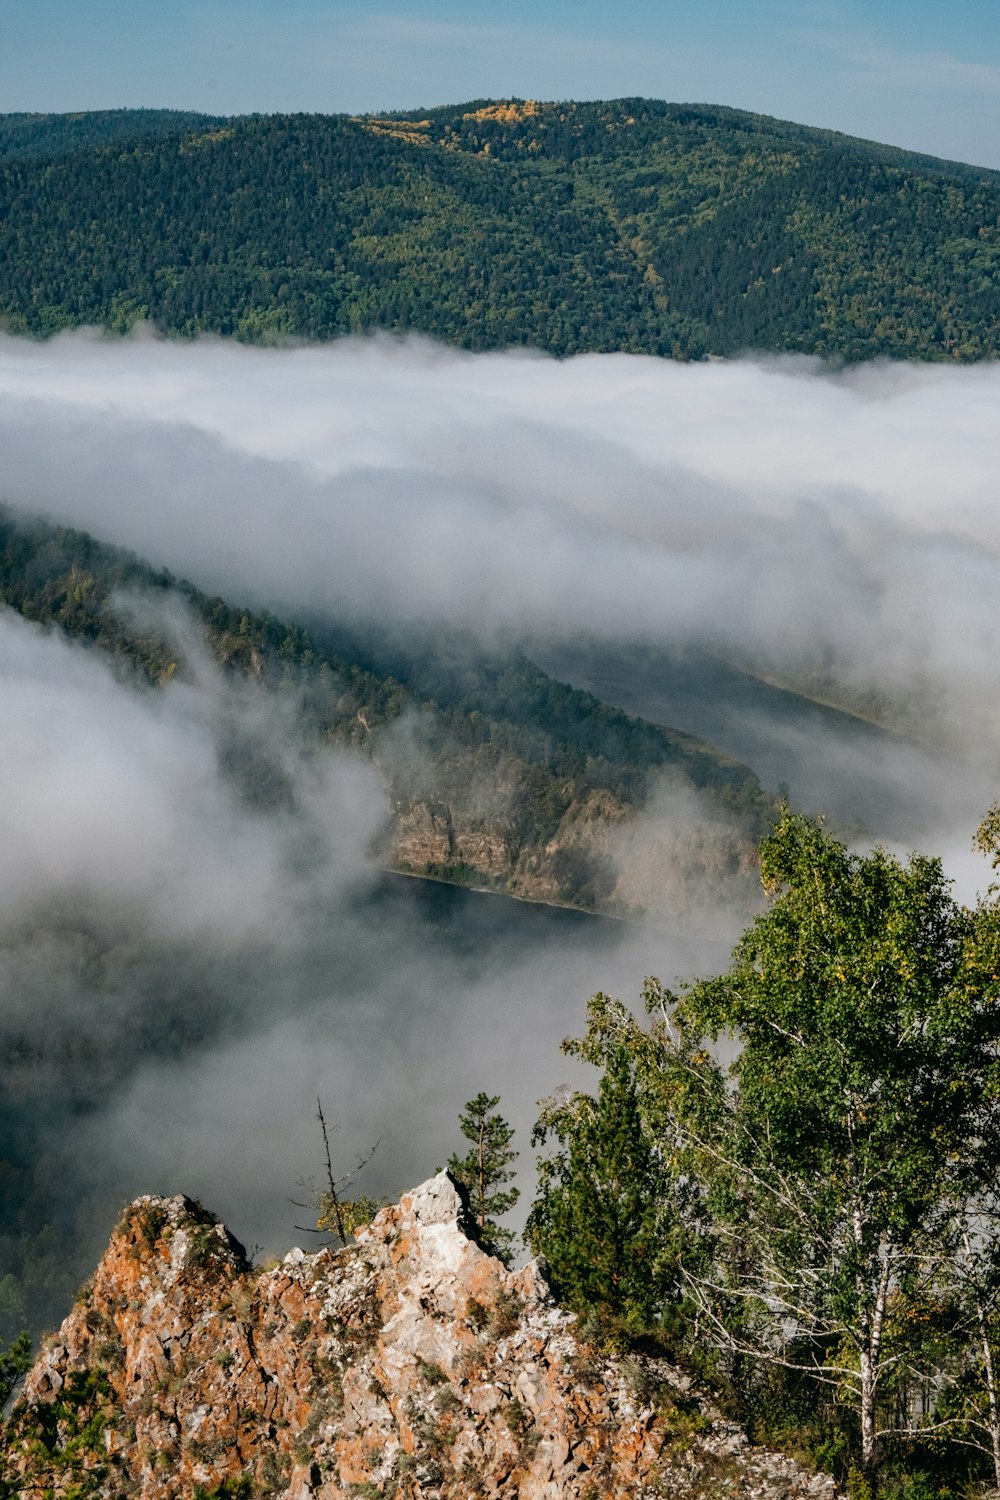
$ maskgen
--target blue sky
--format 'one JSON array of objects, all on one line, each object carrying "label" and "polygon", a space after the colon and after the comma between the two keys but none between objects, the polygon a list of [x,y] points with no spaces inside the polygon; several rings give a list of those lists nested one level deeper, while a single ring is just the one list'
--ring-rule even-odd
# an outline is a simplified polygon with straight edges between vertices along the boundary
[{"label": "blue sky", "polygon": [[852,0],[621,0],[616,7],[593,0],[515,0],[487,5],[481,0],[374,0],[367,7],[322,0],[72,0],[0,0],[0,110],[68,110],[137,105],[189,107],[221,113],[286,110],[355,111],[415,107],[482,97],[594,98],[633,95],[725,103],[1000,168],[1000,7],[995,0],[880,0],[865,6]]}]

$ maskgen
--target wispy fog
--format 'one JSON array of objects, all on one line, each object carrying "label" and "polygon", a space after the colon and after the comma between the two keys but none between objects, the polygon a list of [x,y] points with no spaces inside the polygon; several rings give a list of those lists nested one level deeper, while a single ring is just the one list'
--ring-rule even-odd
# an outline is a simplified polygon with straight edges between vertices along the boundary
[{"label": "wispy fog", "polygon": [[[858,834],[947,853],[967,895],[983,880],[967,842],[996,787],[1000,729],[1000,506],[1000,368],[874,366],[832,373],[805,359],[680,364],[621,356],[462,355],[417,342],[375,341],[276,351],[76,334],[42,344],[0,338],[0,500],[89,529],[229,599],[312,621],[455,627],[524,642],[545,666],[626,707],[712,739]],[[714,913],[712,881],[726,872],[725,828],[708,825],[688,793],[666,787],[646,824],[616,834],[619,867],[673,872],[671,846],[703,860],[706,880],[677,909],[710,918],[715,944],[554,914],[511,913],[497,898],[442,895],[436,905],[407,884],[380,886],[373,850],[385,820],[384,794],[370,767],[344,754],[308,752],[290,730],[296,707],[220,681],[182,619],[188,673],[159,694],[124,687],[101,661],[11,616],[0,616],[0,900],[0,1024],[26,1041],[6,1071],[7,1094],[29,1109],[53,1179],[79,1184],[78,1232],[99,1241],[110,1204],[139,1189],[196,1192],[231,1216],[235,1231],[273,1247],[292,1236],[294,1178],[321,1166],[310,1113],[320,1092],[348,1159],[384,1135],[368,1186],[395,1194],[455,1149],[457,1108],[481,1087],[501,1094],[525,1145],[535,1100],[568,1073],[556,1048],[599,986],[633,997],[646,971],[672,979],[719,963],[745,912]],[[254,808],[226,770],[233,737],[263,748],[288,787],[279,809]],[[894,735],[774,694],[778,682],[893,725]]]},{"label": "wispy fog", "polygon": [[77,333],[43,344],[0,340],[0,446],[5,496],[120,540],[205,586],[284,610],[412,619],[629,641],[710,643],[766,671],[821,685],[847,702],[890,708],[897,723],[975,752],[992,771],[1000,702],[993,602],[1000,586],[996,485],[1000,459],[1000,368],[881,365],[831,373],[803,358],[682,365],[650,358],[602,355],[559,362],[528,354],[466,355],[415,342],[370,341],[285,351],[252,350],[220,342],[108,341]]},{"label": "wispy fog", "polygon": [[[305,747],[295,728],[295,700],[222,677],[201,649],[193,623],[141,598],[130,606],[177,636],[186,667],[164,690],[138,691],[116,679],[107,660],[6,612],[0,614],[0,769],[0,1047],[3,1056],[0,1153],[24,1171],[31,1216],[52,1219],[66,1239],[57,1257],[59,1272],[79,1282],[125,1198],[141,1191],[186,1191],[226,1214],[236,1231],[270,1251],[297,1239],[296,1179],[321,1172],[323,1151],[313,1117],[317,1094],[335,1123],[337,1164],[344,1169],[382,1137],[363,1189],[392,1196],[437,1169],[460,1144],[456,1112],[480,1088],[500,1092],[525,1150],[537,1099],[570,1074],[558,1042],[580,1026],[584,1000],[601,985],[634,996],[645,972],[694,973],[724,960],[725,941],[663,934],[404,879],[387,882],[375,860],[387,824],[385,791],[369,763],[346,751]],[[231,747],[251,744],[283,777],[283,796],[262,806],[247,797]],[[17,1229],[0,1219],[0,1335],[4,1326],[3,1274],[21,1264]],[[48,1277],[26,1314],[48,1320],[61,1315],[64,1286]]]},{"label": "wispy fog", "polygon": [[[209,941],[224,951],[256,943],[294,945],[305,913],[320,893],[332,903],[357,874],[385,814],[384,794],[368,764],[326,754],[306,760],[293,738],[281,734],[282,713],[260,704],[246,687],[220,680],[205,661],[190,681],[173,684],[168,694],[138,693],[115,680],[105,662],[5,612],[0,614],[0,759],[4,788],[0,861],[0,903],[7,921],[29,924],[43,914],[93,912],[126,928],[152,920],[160,940]],[[227,751],[237,734],[272,752],[294,789],[294,801],[278,810],[252,813],[237,783],[226,775]]]}]

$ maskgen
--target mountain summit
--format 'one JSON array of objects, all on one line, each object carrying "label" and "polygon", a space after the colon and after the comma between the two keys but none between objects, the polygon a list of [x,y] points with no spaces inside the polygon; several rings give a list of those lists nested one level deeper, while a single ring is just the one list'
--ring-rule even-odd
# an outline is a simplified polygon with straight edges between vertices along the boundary
[{"label": "mountain summit", "polygon": [[0,115],[0,322],[14,332],[47,333],[86,322],[124,331],[139,319],[184,336],[213,331],[253,342],[328,338],[379,329],[416,332],[473,350],[528,345],[559,355],[621,350],[693,358],[754,350],[791,351],[855,360],[883,356],[925,359],[976,359],[1000,353],[1000,174],[723,107],[626,99],[588,103],[483,100],[400,116],[253,115],[225,120],[156,111],[109,111],[83,117]]},{"label": "mountain summit", "polygon": [[537,1500],[652,1500],[656,1496],[753,1495],[769,1500],[811,1496],[835,1500],[833,1480],[807,1474],[785,1458],[755,1448],[694,1391],[686,1377],[662,1361],[607,1358],[586,1345],[573,1316],[554,1305],[534,1264],[512,1273],[465,1236],[460,1198],[450,1177],[443,1172],[379,1212],[346,1248],[291,1252],[272,1269],[254,1270],[224,1225],[186,1198],[140,1197],[126,1209],[94,1276],[30,1372],[9,1424],[4,1477],[21,1498],[137,1495],[146,1500],[271,1495],[294,1500],[384,1496]]}]

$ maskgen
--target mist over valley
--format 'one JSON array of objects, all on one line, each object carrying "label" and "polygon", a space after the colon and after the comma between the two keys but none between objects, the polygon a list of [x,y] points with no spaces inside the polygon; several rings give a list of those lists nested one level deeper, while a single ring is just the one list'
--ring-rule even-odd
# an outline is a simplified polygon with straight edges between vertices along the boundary
[{"label": "mist over valley", "polygon": [[[556,0],[488,15],[394,0],[392,14],[297,6],[105,8],[65,17],[41,0],[4,18],[1,83],[0,159],[0,1500],[719,1500],[983,1500],[1000,1494],[1000,423],[1000,171],[989,168],[997,18],[917,6],[586,8]],[[641,97],[648,86],[730,98],[738,107]],[[184,109],[113,107],[123,90]],[[758,111],[794,110],[807,89],[813,126]]]},{"label": "mist over valley", "polygon": [[[524,1157],[537,1100],[579,1072],[557,1052],[597,988],[634,1002],[646,973],[667,981],[717,970],[759,899],[753,850],[782,793],[853,840],[943,853],[967,900],[987,873],[968,843],[996,788],[997,708],[996,368],[860,367],[836,373],[796,358],[693,365],[626,356],[466,355],[422,342],[350,341],[321,349],[253,350],[213,341],[177,345],[141,332],[122,342],[83,332],[40,343],[0,340],[0,446],[3,452],[3,892],[4,1330],[56,1318],[124,1197],[149,1188],[198,1194],[267,1251],[294,1238],[296,1179],[319,1171],[313,1101],[321,1095],[347,1166],[381,1137],[365,1190],[391,1197],[448,1157],[458,1106],[480,1088],[501,1093]],[[423,887],[386,866],[456,882]]]}]

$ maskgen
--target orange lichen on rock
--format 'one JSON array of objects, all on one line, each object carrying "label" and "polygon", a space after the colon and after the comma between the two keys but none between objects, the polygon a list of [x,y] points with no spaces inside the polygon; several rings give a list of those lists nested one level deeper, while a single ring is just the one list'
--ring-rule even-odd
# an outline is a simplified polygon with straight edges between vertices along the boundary
[{"label": "orange lichen on rock", "polygon": [[671,1404],[692,1394],[684,1378],[663,1363],[647,1362],[643,1377],[581,1344],[573,1316],[554,1305],[534,1265],[512,1273],[465,1236],[460,1199],[450,1176],[443,1172],[376,1215],[348,1247],[309,1255],[293,1249],[274,1270],[255,1272],[224,1225],[186,1198],[140,1198],[127,1209],[90,1284],[32,1369],[8,1424],[0,1477],[23,1500],[136,1497],[142,1500],[188,1500],[197,1495],[283,1496],[285,1500],[347,1500],[350,1495],[500,1500],[641,1500],[664,1494],[696,1496],[699,1470],[731,1478],[730,1495],[829,1497],[833,1481],[805,1475],[787,1460],[750,1449],[739,1430],[711,1413],[697,1437],[671,1437]]}]

